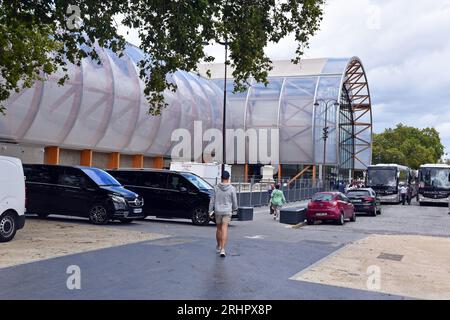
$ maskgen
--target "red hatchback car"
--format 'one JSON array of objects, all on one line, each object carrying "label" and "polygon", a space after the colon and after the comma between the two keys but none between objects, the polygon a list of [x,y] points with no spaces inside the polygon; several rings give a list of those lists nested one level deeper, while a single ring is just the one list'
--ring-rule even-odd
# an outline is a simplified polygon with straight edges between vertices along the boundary
[{"label": "red hatchback car", "polygon": [[315,194],[312,200],[308,205],[307,214],[307,220],[308,224],[313,224],[317,221],[327,221],[331,220],[336,221],[340,225],[344,225],[346,219],[348,219],[352,222],[356,222],[356,216],[353,204],[350,201],[344,194],[336,192],[324,192]]}]

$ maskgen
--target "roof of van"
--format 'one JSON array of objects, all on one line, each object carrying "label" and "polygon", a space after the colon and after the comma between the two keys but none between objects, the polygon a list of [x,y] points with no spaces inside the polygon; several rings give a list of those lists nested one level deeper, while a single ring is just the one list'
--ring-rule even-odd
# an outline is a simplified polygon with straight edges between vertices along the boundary
[{"label": "roof of van", "polygon": [[118,169],[107,169],[106,171],[112,172],[116,171],[117,172],[121,171],[134,172],[152,172],[171,173],[188,174],[197,175],[193,173],[185,171],[180,171],[164,169],[144,168],[140,169],[134,168],[120,168]]}]

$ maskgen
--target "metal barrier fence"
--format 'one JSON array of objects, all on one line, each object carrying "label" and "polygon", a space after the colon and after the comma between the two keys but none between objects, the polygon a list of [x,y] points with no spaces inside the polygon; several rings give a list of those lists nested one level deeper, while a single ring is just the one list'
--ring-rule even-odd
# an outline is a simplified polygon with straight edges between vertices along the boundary
[{"label": "metal barrier fence", "polygon": [[[255,182],[254,180],[249,183],[238,182],[232,183],[235,187],[237,191],[239,207],[256,207],[267,206],[270,200],[269,189],[272,183],[262,182]],[[289,185],[286,183],[290,180],[285,179],[280,185],[283,192],[288,203],[291,202],[296,202],[311,199],[315,193],[322,192],[331,191],[333,188],[332,184],[328,181],[318,181],[314,182],[311,180],[302,180],[296,181]]]}]

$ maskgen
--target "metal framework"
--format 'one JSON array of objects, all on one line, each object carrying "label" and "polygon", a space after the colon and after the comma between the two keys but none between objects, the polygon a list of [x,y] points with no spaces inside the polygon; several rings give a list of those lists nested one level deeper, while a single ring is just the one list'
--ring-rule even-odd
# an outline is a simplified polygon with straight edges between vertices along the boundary
[{"label": "metal framework", "polygon": [[[369,86],[364,68],[360,60],[354,57],[346,69],[343,87],[344,96],[347,96],[352,112],[352,117],[345,117],[350,123],[340,122],[340,129],[348,133],[354,142],[354,146],[352,151],[353,165],[354,169],[365,169],[367,166],[367,158],[371,159],[372,151],[372,134],[373,132],[371,99]],[[340,141],[341,149],[345,150],[345,145],[348,141],[344,140]],[[351,127],[351,132],[346,128]],[[362,159],[363,156],[366,160]]]}]

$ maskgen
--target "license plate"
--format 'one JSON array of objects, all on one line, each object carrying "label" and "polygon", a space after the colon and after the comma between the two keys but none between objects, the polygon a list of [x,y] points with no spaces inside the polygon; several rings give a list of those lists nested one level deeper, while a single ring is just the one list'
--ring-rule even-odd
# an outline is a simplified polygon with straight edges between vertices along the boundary
[{"label": "license plate", "polygon": [[135,209],[132,211],[136,214],[142,213],[143,210],[141,209]]},{"label": "license plate", "polygon": [[316,216],[321,217],[329,215],[326,213],[317,213]]}]

